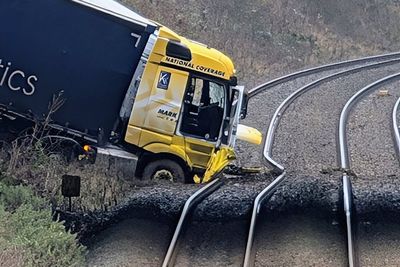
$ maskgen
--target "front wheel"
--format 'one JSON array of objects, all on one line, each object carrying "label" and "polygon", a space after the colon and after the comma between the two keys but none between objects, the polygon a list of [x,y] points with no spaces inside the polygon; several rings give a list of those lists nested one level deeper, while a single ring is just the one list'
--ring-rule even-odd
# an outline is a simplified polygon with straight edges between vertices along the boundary
[{"label": "front wheel", "polygon": [[151,162],[144,168],[143,175],[143,179],[150,180],[167,180],[173,182],[185,183],[185,173],[183,169],[179,164],[174,161],[167,159],[161,159],[163,160],[158,160]]}]

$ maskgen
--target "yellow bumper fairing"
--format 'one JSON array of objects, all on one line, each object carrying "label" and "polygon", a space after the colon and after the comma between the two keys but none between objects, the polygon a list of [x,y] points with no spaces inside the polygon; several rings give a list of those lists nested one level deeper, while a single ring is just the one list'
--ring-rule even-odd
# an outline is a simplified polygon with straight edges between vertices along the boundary
[{"label": "yellow bumper fairing", "polygon": [[262,134],[257,129],[247,126],[240,124],[239,123],[237,130],[237,138],[240,140],[248,142],[253,144],[260,145],[262,141]]},{"label": "yellow bumper fairing", "polygon": [[220,172],[232,161],[236,159],[236,157],[233,149],[228,147],[224,147],[220,149],[217,152],[213,153],[209,161],[204,175],[202,179],[196,175],[195,174],[194,179],[195,183],[206,183],[212,180],[212,178]]}]

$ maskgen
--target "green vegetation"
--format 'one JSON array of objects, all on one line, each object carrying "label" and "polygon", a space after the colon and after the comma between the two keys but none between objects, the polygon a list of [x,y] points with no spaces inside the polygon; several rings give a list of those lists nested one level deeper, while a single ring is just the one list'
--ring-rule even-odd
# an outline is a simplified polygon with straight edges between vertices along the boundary
[{"label": "green vegetation", "polygon": [[[66,231],[63,223],[53,220],[52,208],[64,210],[68,207],[68,200],[63,198],[61,194],[61,179],[64,174],[74,174],[82,177],[82,184],[81,197],[73,201],[73,211],[80,212],[111,209],[112,206],[117,204],[127,191],[131,189],[130,183],[121,179],[116,165],[110,166],[107,160],[99,170],[96,166],[85,165],[80,162],[67,162],[65,154],[61,152],[62,143],[51,140],[47,137],[46,124],[37,124],[32,128],[21,132],[20,136],[12,141],[0,141],[0,265],[9,267],[18,266],[85,266],[85,248],[78,243],[77,235]],[[82,230],[77,227],[76,231]]]},{"label": "green vegetation", "polygon": [[65,229],[61,222],[53,221],[51,211],[47,201],[42,198],[36,196],[30,188],[26,186],[15,186],[0,182],[0,262],[9,266],[82,266],[84,263],[84,256],[85,248],[77,243],[76,235],[65,231]]}]

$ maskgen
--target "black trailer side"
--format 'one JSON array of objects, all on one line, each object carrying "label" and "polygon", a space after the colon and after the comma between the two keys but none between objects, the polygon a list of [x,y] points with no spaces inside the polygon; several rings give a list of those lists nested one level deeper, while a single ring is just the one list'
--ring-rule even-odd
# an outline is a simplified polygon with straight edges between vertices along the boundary
[{"label": "black trailer side", "polygon": [[120,109],[138,63],[150,36],[156,29],[155,25],[133,13],[111,0],[0,0],[0,104],[7,106],[10,110],[25,115],[33,113],[37,119],[47,113],[49,104],[54,96],[62,91],[65,102],[53,118],[56,124],[84,133],[89,136],[96,137],[100,128],[108,136],[119,116]]}]

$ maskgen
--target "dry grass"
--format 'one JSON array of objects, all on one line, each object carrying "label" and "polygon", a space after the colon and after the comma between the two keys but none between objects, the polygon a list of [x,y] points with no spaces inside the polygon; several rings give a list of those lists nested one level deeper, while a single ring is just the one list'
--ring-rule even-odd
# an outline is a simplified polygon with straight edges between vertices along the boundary
[{"label": "dry grass", "polygon": [[133,178],[129,181],[123,178],[116,165],[111,161],[105,161],[95,165],[89,164],[75,160],[71,162],[67,162],[63,154],[62,140],[49,138],[49,126],[52,121],[50,117],[61,107],[64,102],[61,94],[54,97],[49,106],[49,111],[42,121],[37,121],[31,129],[28,129],[10,143],[6,143],[2,142],[0,146],[0,178],[7,179],[9,183],[27,185],[31,186],[37,194],[48,199],[52,203],[54,207],[65,209],[69,206],[68,201],[61,196],[61,188],[62,176],[66,174],[79,176],[82,178],[81,191],[81,197],[73,200],[73,206],[74,210],[88,211],[99,210],[108,210],[119,203],[133,187]]},{"label": "dry grass", "polygon": [[[89,164],[84,165],[77,163],[67,166],[66,170],[68,174],[80,176],[82,179],[81,192],[81,196],[73,201],[74,209],[83,210],[83,211],[104,210],[106,211],[112,209],[112,207],[117,205],[125,199],[128,194],[133,191],[136,183],[133,176],[128,181],[126,177],[122,176],[116,166],[116,165],[111,162],[101,162],[103,163],[93,165]],[[64,206],[66,203],[64,199]]]},{"label": "dry grass", "polygon": [[2,238],[7,234],[5,228],[4,230],[4,226],[0,225],[0,267],[22,267],[24,262],[24,252],[19,249],[15,248],[7,248],[7,242]]},{"label": "dry grass", "polygon": [[[80,176],[82,180],[81,189],[81,197],[73,200],[73,206],[74,210],[90,211],[97,210],[108,210],[122,201],[135,185],[133,180],[128,180],[120,174],[115,165],[111,163],[97,165],[86,164],[76,161],[71,163],[67,163],[63,160],[49,153],[39,144],[29,146],[26,141],[21,143],[13,143],[10,150],[6,154],[4,149],[0,150],[0,170],[3,161],[3,176],[12,180],[11,184],[20,184],[32,186],[38,194],[50,200],[53,205],[65,209],[68,207],[68,200],[61,197],[61,188],[62,176],[66,174]],[[8,159],[4,159],[1,155],[8,155]]]}]

